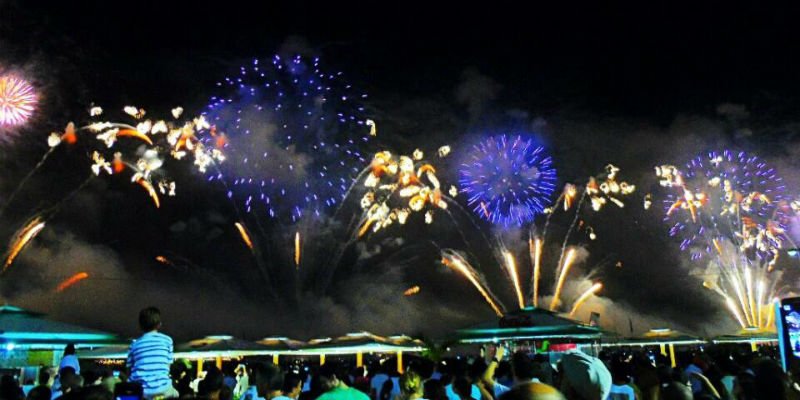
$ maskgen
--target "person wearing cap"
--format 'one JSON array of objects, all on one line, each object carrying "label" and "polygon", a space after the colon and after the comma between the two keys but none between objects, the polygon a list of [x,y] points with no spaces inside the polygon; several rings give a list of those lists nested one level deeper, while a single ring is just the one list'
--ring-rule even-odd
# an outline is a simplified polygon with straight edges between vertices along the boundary
[{"label": "person wearing cap", "polygon": [[561,361],[561,373],[562,377],[561,390],[567,399],[586,400],[605,400],[608,396],[610,392],[612,382],[612,378],[610,373],[602,361],[597,358],[578,351],[572,351],[564,354]]}]

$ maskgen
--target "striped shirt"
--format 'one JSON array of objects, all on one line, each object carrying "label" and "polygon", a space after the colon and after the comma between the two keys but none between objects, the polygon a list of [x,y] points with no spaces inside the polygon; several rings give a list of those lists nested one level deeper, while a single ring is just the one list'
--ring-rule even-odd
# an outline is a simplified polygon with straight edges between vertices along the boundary
[{"label": "striped shirt", "polygon": [[129,381],[142,384],[145,397],[163,393],[173,387],[169,373],[173,358],[173,340],[168,336],[153,330],[144,334],[132,343],[128,354],[127,363],[130,373]]}]

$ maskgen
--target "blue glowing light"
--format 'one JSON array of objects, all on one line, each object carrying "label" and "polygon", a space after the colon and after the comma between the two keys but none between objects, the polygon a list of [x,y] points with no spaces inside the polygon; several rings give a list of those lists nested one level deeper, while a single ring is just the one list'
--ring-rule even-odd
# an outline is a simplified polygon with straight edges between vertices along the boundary
[{"label": "blue glowing light", "polygon": [[[268,60],[256,60],[239,68],[236,74],[216,83],[219,91],[211,99],[205,114],[208,120],[227,136],[222,149],[227,159],[220,166],[221,171],[211,170],[208,176],[209,181],[224,180],[231,189],[226,195],[239,203],[244,211],[294,222],[306,215],[320,215],[327,208],[339,204],[358,172],[369,163],[359,148],[369,140],[369,128],[366,124],[365,107],[360,103],[368,97],[355,89],[343,79],[342,73],[323,73],[318,58],[308,59],[299,56],[288,58],[276,56]],[[203,140],[210,144],[217,143],[210,135]]]},{"label": "blue glowing light", "polygon": [[[695,221],[688,211],[667,213],[665,220],[670,226],[669,232],[671,236],[679,238],[681,250],[690,252],[692,260],[698,260],[714,250],[711,239],[728,239],[737,238],[742,228],[741,224],[744,218],[751,223],[764,228],[769,222],[782,226],[783,213],[779,206],[786,198],[784,193],[786,188],[782,178],[761,159],[742,151],[725,150],[721,152],[710,151],[689,161],[681,171],[686,190],[695,193],[703,193],[706,197],[705,204],[697,208]],[[741,202],[743,198],[754,192],[766,195],[769,201],[754,201],[747,207],[739,206],[736,210],[730,209],[731,205]],[[663,203],[666,212],[683,197],[682,191],[670,191]],[[757,252],[758,257],[768,256]],[[725,190],[727,184],[732,190]]]},{"label": "blue glowing light", "polygon": [[537,141],[529,136],[519,135],[513,136],[499,135],[487,138],[473,147],[459,171],[459,181],[462,192],[466,194],[468,203],[480,217],[495,224],[506,226],[513,225],[520,226],[531,221],[551,203],[551,196],[556,186],[556,171],[553,167],[551,158]]}]

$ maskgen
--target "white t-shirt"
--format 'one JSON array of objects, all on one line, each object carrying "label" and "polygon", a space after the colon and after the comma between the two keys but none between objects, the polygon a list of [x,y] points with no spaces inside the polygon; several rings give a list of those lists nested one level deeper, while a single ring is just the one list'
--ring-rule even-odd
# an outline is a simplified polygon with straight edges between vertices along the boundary
[{"label": "white t-shirt", "polygon": [[632,387],[625,385],[616,385],[612,383],[611,388],[607,400],[635,400],[635,393]]}]

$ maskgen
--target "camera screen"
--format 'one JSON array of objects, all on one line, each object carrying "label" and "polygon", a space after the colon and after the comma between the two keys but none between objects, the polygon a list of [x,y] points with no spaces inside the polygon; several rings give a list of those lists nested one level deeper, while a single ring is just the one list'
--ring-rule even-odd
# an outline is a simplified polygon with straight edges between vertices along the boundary
[{"label": "camera screen", "polygon": [[800,361],[800,298],[790,298],[788,299],[783,299],[778,306],[778,330],[780,342],[781,357],[784,369],[788,370],[789,366]]}]

